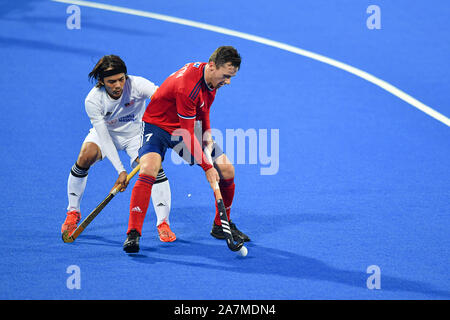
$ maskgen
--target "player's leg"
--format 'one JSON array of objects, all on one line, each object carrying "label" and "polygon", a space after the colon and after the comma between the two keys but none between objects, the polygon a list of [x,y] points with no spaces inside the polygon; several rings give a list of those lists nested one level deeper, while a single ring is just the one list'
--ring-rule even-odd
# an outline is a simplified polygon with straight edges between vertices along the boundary
[{"label": "player's leg", "polygon": [[[220,176],[219,186],[220,190],[226,210],[227,215],[230,222],[230,228],[234,238],[239,237],[246,241],[250,241],[250,239],[247,235],[240,231],[232,221],[230,215],[235,192],[235,185],[234,180],[235,174],[235,170],[233,165],[224,153],[220,151],[216,145],[213,152],[220,153],[213,156],[214,165]],[[225,239],[221,225],[220,215],[216,202],[216,212],[213,226],[211,231],[211,235],[219,239]]]},{"label": "player's leg", "polygon": [[171,192],[169,182],[167,178],[163,169],[161,168],[159,171],[152,189],[152,201],[157,218],[156,224],[159,237],[160,241],[165,242],[172,242],[176,240],[176,236],[170,228],[170,222],[169,218],[171,205]]},{"label": "player's leg", "polygon": [[152,189],[161,166],[167,147],[166,141],[170,138],[170,134],[159,128],[144,122],[143,126],[142,145],[139,150],[140,166],[140,171],[139,176],[133,188],[130,201],[130,209],[127,233],[127,238],[122,249],[128,253],[134,253],[139,251],[139,239],[142,234],[142,229],[152,193]]},{"label": "player's leg", "polygon": [[101,160],[102,156],[100,148],[96,143],[87,141],[85,141],[82,146],[76,162],[72,167],[68,178],[67,187],[68,200],[67,215],[65,220],[61,228],[61,233],[68,229],[69,233],[76,229],[77,225],[81,218],[80,207],[81,202],[86,186],[89,168],[97,161]]},{"label": "player's leg", "polygon": [[130,202],[130,210],[127,233],[127,238],[122,249],[128,253],[135,253],[139,251],[139,238],[142,234],[142,229],[144,221],[148,208],[152,192],[152,188],[154,184],[161,165],[161,156],[157,153],[151,152],[144,155],[140,158],[140,164],[141,166],[138,178],[132,190]]},{"label": "player's leg", "polygon": [[[214,166],[218,172],[220,177],[219,186],[226,210],[227,215],[230,222],[230,227],[232,231],[233,237],[240,237],[245,241],[250,241],[249,237],[237,229],[236,225],[230,220],[230,213],[234,195],[235,188],[234,179],[235,172],[233,164],[231,162],[223,152],[220,146],[214,142],[211,154]],[[220,214],[216,202],[216,212],[211,233],[212,236],[219,239],[226,239],[221,226]],[[174,147],[174,151],[187,162],[192,165],[197,163],[188,150],[184,142],[182,142]],[[198,134],[196,138],[200,140]]]},{"label": "player's leg", "polygon": [[[171,242],[176,240],[175,234],[171,231],[169,218],[171,205],[171,191],[169,181],[162,167],[161,167],[157,175],[152,188],[152,194],[151,198],[157,219],[156,225],[159,237],[162,242]],[[137,136],[127,143],[126,151],[130,157],[130,159],[136,159],[131,162],[131,167],[135,167],[139,161],[138,152],[142,142],[142,139],[138,136]]]},{"label": "player's leg", "polygon": [[156,225],[157,226],[164,222],[170,224],[169,218],[171,205],[171,191],[169,181],[165,174],[163,168],[161,168],[158,173],[152,190],[152,201],[157,218]]}]

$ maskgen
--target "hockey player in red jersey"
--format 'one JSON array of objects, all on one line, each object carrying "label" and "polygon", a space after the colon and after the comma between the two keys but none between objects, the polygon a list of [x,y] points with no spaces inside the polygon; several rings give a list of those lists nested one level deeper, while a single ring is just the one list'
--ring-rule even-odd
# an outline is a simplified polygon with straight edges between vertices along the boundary
[{"label": "hockey player in red jersey", "polygon": [[[195,163],[201,166],[205,172],[206,178],[212,187],[218,182],[234,238],[240,237],[243,241],[250,241],[249,237],[237,229],[235,224],[230,219],[230,210],[233,200],[235,188],[234,179],[234,166],[216,143],[212,139],[209,113],[217,90],[221,87],[229,84],[240,68],[241,58],[236,49],[230,46],[223,46],[216,49],[207,63],[189,63],[166,79],[155,93],[144,114],[143,121],[142,145],[139,152],[141,166],[138,178],[133,188],[130,203],[130,212],[126,239],[123,250],[129,253],[139,252],[139,241],[154,182],[168,147],[178,151],[180,144],[184,145],[180,154],[185,159],[192,157]],[[219,239],[225,239],[221,226],[219,213],[216,206],[216,214],[212,228],[211,235]],[[202,138],[199,142],[194,131],[196,121],[201,121],[202,126]],[[182,154],[183,149],[189,151]]]}]

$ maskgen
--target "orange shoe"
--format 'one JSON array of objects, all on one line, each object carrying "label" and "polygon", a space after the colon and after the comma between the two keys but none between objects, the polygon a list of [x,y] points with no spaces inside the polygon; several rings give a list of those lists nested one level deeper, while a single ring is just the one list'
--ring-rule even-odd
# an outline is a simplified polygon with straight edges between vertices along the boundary
[{"label": "orange shoe", "polygon": [[61,233],[63,233],[67,230],[69,232],[69,236],[77,227],[77,223],[81,220],[81,216],[80,212],[76,211],[69,211],[68,213],[67,211],[67,216],[64,223],[62,225],[61,229]]},{"label": "orange shoe", "polygon": [[157,227],[160,240],[160,241],[165,242],[172,242],[176,240],[176,236],[175,235],[171,230],[168,224],[164,221],[159,225]]}]

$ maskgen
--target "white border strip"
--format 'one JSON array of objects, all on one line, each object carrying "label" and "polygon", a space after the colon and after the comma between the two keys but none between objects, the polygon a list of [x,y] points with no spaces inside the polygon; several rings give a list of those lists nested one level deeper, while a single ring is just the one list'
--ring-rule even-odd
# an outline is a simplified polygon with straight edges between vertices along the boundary
[{"label": "white border strip", "polygon": [[450,119],[394,86],[362,70],[322,55],[318,54],[296,47],[269,39],[216,26],[185,19],[144,11],[94,2],[77,0],[51,0],[51,1],[76,5],[94,8],[126,14],[149,18],[172,23],[193,27],[231,36],[255,42],[290,52],[322,62],[348,72],[368,81],[385,90],[416,108],[427,114],[437,120],[450,127]]}]

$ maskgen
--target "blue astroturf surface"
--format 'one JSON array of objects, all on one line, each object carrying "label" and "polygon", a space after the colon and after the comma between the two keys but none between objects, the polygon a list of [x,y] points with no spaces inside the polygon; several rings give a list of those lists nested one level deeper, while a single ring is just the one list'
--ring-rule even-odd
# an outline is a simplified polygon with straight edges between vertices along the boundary
[{"label": "blue astroturf surface", "polygon": [[[229,35],[170,22],[80,5],[80,29],[68,29],[66,21],[72,14],[67,3],[36,1],[0,1],[0,79],[2,96],[1,149],[0,292],[0,299],[219,299],[287,299],[449,299],[450,229],[450,127],[382,88],[344,70],[292,52]],[[127,226],[129,201],[134,179],[125,193],[118,194],[72,245],[61,242],[60,228],[67,209],[67,177],[90,126],[83,102],[92,85],[86,76],[99,58],[107,54],[117,54],[125,60],[130,74],[143,76],[158,84],[187,62],[205,61],[219,45],[234,45],[243,57],[241,69],[228,87],[219,90],[211,112],[212,126],[223,132],[240,129],[257,133],[258,142],[264,141],[264,128],[268,133],[269,152],[257,144],[257,159],[251,163],[249,142],[244,163],[238,163],[235,151],[236,193],[232,210],[232,220],[251,237],[248,256],[242,259],[227,249],[225,243],[209,236],[214,214],[213,195],[200,168],[176,164],[168,156],[164,165],[172,190],[171,226],[178,238],[173,244],[161,243],[157,237],[155,215],[151,204],[144,225],[140,254],[127,256],[121,249]],[[300,1],[228,1],[226,6],[203,0],[149,1],[97,0],[102,3],[187,19],[251,34],[314,52],[360,69],[395,86],[445,116],[450,116],[450,46],[449,1],[316,0]],[[91,167],[81,209],[84,218],[107,195],[117,176],[108,159]],[[380,8],[381,29],[369,29],[366,23],[372,14],[366,10],[373,3]],[[79,267],[80,288],[70,289],[70,265]],[[368,289],[372,277],[369,266],[378,266],[380,288]],[[275,174],[261,174],[272,165]],[[121,154],[124,164],[128,166],[126,154]],[[270,163],[263,156],[272,153]]]}]

